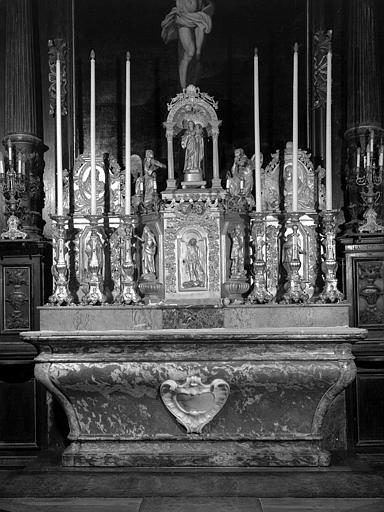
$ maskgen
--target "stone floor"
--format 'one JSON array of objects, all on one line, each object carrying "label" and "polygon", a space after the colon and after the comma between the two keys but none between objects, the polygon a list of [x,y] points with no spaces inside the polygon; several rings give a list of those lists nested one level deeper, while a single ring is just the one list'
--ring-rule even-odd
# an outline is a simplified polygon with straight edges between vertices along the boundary
[{"label": "stone floor", "polygon": [[128,468],[64,468],[60,466],[58,454],[51,454],[23,460],[0,459],[0,512],[201,512],[384,512],[384,460],[382,456],[339,456],[330,468],[260,468],[246,469],[222,468],[218,469]]}]

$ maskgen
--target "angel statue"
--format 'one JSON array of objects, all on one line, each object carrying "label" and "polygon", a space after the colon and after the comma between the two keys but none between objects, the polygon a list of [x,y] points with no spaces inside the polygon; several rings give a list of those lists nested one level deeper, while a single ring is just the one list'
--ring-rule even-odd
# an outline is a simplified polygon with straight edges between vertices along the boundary
[{"label": "angel statue", "polygon": [[242,148],[239,148],[234,150],[234,161],[231,170],[227,176],[227,188],[231,196],[237,197],[242,194],[246,197],[251,197],[253,186],[254,159],[249,159]]},{"label": "angel statue", "polygon": [[152,203],[157,190],[156,170],[160,168],[166,168],[166,166],[154,158],[154,151],[149,149],[145,151],[145,156],[143,162],[139,155],[131,155],[131,172],[135,181],[135,192],[136,200],[133,200],[133,204],[137,203],[138,204],[143,200],[144,204],[148,205]]},{"label": "angel statue", "polygon": [[210,33],[212,26],[212,17],[214,10],[214,6],[212,0],[176,0],[176,4],[166,16],[161,24],[161,36],[165,43],[175,39],[179,39],[179,78],[182,89],[186,88],[188,80],[188,73],[191,61],[194,57],[197,65],[199,64],[201,52],[204,40],[206,34]]}]

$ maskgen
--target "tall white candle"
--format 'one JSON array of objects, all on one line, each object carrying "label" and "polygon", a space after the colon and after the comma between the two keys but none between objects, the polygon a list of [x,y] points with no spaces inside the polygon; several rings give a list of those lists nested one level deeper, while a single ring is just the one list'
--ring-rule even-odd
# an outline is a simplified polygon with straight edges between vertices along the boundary
[{"label": "tall white candle", "polygon": [[7,143],[8,147],[8,155],[9,165],[11,165],[12,161],[12,144],[10,139],[9,138]]},{"label": "tall white candle", "polygon": [[1,152],[0,155],[0,176],[3,177],[5,173],[4,173],[3,156]]},{"label": "tall white candle", "polygon": [[131,114],[130,109],[131,109],[130,86],[130,54],[131,53],[127,52],[126,57],[126,106],[125,129],[125,214],[130,216],[131,212]]},{"label": "tall white candle", "polygon": [[96,182],[96,133],[95,129],[96,125],[95,116],[95,53],[93,49],[90,54],[91,71],[90,88],[90,141],[91,163],[91,215],[96,215],[97,211],[96,207],[97,201],[96,193],[97,195]]},{"label": "tall white candle", "polygon": [[255,48],[254,57],[254,125],[255,147],[255,190],[256,208],[256,212],[262,212],[261,193],[261,176],[260,153],[260,132],[259,109],[259,84],[258,61],[258,53],[257,48]]},{"label": "tall white candle", "polygon": [[383,163],[384,151],[383,145],[380,146],[379,161],[379,166],[380,168],[383,167]]},{"label": "tall white candle", "polygon": [[332,86],[332,51],[330,48],[327,55],[327,81],[326,104],[326,210],[332,210],[332,96],[331,92]]},{"label": "tall white candle", "polygon": [[62,159],[62,130],[61,99],[61,66],[60,57],[57,53],[56,66],[56,165],[57,187],[57,215],[62,217],[63,213],[63,182]]},{"label": "tall white candle", "polygon": [[292,184],[293,188],[292,193],[292,211],[296,212],[298,209],[298,45],[296,42],[294,46],[293,69],[293,126],[292,149]]}]

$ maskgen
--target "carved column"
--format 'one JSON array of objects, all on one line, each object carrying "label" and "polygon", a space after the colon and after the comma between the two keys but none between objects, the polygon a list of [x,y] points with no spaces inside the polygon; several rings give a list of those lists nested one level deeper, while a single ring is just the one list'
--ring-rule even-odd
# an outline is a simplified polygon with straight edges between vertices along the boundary
[{"label": "carved column", "polygon": [[163,124],[166,129],[167,147],[167,154],[168,152],[167,158],[168,170],[167,189],[170,190],[176,189],[176,181],[174,177],[174,168],[173,145],[173,123],[169,123],[165,122]]},{"label": "carved column", "polygon": [[221,181],[219,175],[219,169],[218,146],[218,137],[219,131],[218,127],[213,127],[212,131],[213,153],[213,171],[212,184],[212,188],[221,188]]},{"label": "carved column", "polygon": [[[349,0],[348,5],[348,27],[347,38],[348,53],[347,78],[347,128],[345,135],[348,151],[348,159],[346,173],[346,204],[350,206],[351,218],[352,222],[361,216],[362,212],[360,192],[356,182],[356,151],[359,146],[363,155],[366,148],[368,137],[372,133],[374,137],[374,153],[380,143],[384,133],[382,125],[382,94],[381,71],[379,61],[377,38],[377,4],[375,0]],[[383,216],[383,207],[379,213],[379,218]]]},{"label": "carved column", "polygon": [[10,139],[17,155],[21,153],[25,161],[26,181],[26,191],[21,201],[23,230],[27,233],[30,238],[41,238],[43,223],[41,214],[43,205],[43,184],[42,180],[44,147],[40,135],[40,116],[37,92],[37,69],[35,61],[35,50],[33,12],[33,3],[29,0],[6,0],[6,47],[5,70],[5,136],[3,142],[5,146]]}]

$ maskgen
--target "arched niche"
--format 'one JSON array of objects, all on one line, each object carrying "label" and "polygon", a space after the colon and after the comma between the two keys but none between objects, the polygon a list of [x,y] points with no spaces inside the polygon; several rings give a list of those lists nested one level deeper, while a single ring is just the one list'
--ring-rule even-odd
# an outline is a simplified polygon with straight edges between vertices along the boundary
[{"label": "arched niche", "polygon": [[200,92],[199,88],[193,85],[190,85],[175,97],[174,97],[168,105],[168,112],[167,120],[163,124],[166,131],[168,160],[168,171],[167,190],[172,190],[176,189],[176,183],[174,171],[174,139],[180,132],[184,131],[188,122],[191,121],[205,129],[208,136],[212,138],[212,188],[221,188],[221,183],[219,175],[218,142],[219,128],[222,122],[218,119],[216,111],[218,107],[217,103],[212,97],[205,93]]}]

